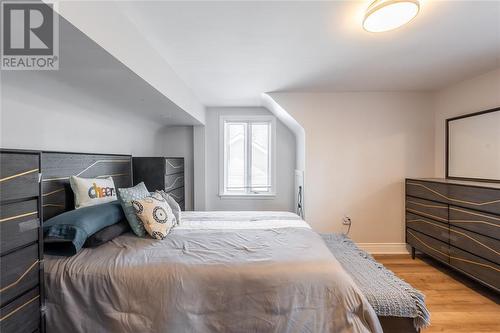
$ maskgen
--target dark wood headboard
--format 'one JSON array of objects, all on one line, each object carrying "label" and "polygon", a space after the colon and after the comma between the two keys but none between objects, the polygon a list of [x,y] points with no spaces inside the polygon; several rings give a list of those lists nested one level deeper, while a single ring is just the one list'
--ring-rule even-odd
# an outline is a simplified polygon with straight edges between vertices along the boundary
[{"label": "dark wood headboard", "polygon": [[74,196],[69,183],[69,177],[73,175],[88,178],[103,178],[111,176],[117,188],[132,186],[132,155],[124,155],[91,154],[79,153],[52,152],[43,152],[41,165],[42,173],[42,207],[43,221],[69,210],[74,209]]}]

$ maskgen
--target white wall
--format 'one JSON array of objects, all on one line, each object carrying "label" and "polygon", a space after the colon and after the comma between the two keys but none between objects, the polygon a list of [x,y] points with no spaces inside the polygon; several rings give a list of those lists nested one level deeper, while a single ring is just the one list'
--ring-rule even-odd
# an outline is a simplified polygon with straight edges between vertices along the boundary
[{"label": "white wall", "polygon": [[183,157],[185,165],[184,173],[185,179],[185,210],[193,210],[193,194],[194,190],[193,186],[194,182],[194,178],[193,174],[194,170],[193,149],[193,126],[175,126],[173,127],[165,127],[160,134],[160,141],[162,145],[160,155],[168,157]]},{"label": "white wall", "polygon": [[206,184],[206,178],[207,174],[206,169],[206,130],[205,126],[193,126],[193,165],[194,163],[193,172],[193,198],[194,210],[203,211],[207,210],[206,201],[206,193],[207,189]]},{"label": "white wall", "polygon": [[58,76],[48,76],[38,72],[25,72],[4,74],[1,79],[0,147],[8,148],[98,153],[130,154],[134,156],[164,156],[185,158],[185,180],[186,210],[193,209],[193,126],[181,126],[167,127],[165,124],[144,116],[141,109],[126,108],[118,101],[104,100],[86,90],[75,88],[63,81],[57,80]]},{"label": "white wall", "polygon": [[353,219],[351,235],[356,242],[385,243],[404,243],[404,177],[425,177],[432,176],[434,163],[434,121],[431,95],[422,93],[379,93],[349,92],[347,93],[274,93],[270,95],[304,127],[306,138],[306,171],[305,182],[306,220],[318,231],[342,231],[341,219],[345,213]]},{"label": "white wall", "polygon": [[270,115],[271,113],[264,108],[234,108],[227,107],[223,108],[208,108],[206,113],[205,142],[207,151],[205,155],[207,168],[206,171],[206,206],[207,210],[275,210],[294,211],[294,194],[295,144],[294,134],[279,121],[277,121],[276,128],[276,173],[277,177],[276,181],[276,196],[272,198],[261,199],[249,198],[242,199],[228,198],[220,199],[219,194],[219,118],[222,115]]},{"label": "white wall", "polygon": [[1,102],[1,125],[0,146],[8,148],[88,152],[133,154],[139,156],[154,155],[161,152],[161,143],[157,141],[160,130],[164,125],[141,117],[139,110],[124,110],[121,105],[114,105],[109,101],[98,98],[68,84],[34,72],[2,75],[1,84],[2,95]]},{"label": "white wall", "polygon": [[463,81],[436,92],[435,97],[435,177],[445,177],[445,120],[449,118],[493,108],[500,107],[500,68],[484,74]]}]

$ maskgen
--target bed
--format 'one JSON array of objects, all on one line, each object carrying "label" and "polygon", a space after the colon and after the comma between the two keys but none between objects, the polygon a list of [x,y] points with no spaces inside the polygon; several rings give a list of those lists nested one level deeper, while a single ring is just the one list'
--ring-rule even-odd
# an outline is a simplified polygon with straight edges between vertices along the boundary
[{"label": "bed", "polygon": [[181,224],[173,230],[167,240],[161,241],[125,234],[95,249],[85,249],[71,257],[46,257],[45,270],[46,292],[46,321],[48,332],[382,332],[377,316],[365,298],[325,245],[320,236],[295,214],[272,212],[223,212],[187,213],[182,216]]},{"label": "bed", "polygon": [[[380,321],[364,295],[329,250],[320,236],[295,214],[279,212],[183,212],[181,222],[165,240],[161,241],[125,234],[97,248],[83,250],[71,257],[45,256],[45,297],[47,331],[52,333],[65,332],[281,332],[382,332]],[[43,214],[45,220],[72,208],[72,194],[68,184],[68,176],[77,174],[83,177],[113,176],[118,186],[127,187],[131,185],[131,156],[63,153],[44,153],[42,166]],[[401,322],[401,318],[396,318],[388,324]]]}]

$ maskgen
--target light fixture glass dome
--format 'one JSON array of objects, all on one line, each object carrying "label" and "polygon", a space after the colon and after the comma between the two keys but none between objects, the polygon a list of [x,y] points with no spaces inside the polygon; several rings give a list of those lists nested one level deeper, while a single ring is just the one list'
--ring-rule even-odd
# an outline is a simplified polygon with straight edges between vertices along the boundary
[{"label": "light fixture glass dome", "polygon": [[382,32],[395,29],[411,21],[418,14],[420,6],[418,0],[375,0],[368,8],[365,15],[363,23],[364,29],[370,32]]}]

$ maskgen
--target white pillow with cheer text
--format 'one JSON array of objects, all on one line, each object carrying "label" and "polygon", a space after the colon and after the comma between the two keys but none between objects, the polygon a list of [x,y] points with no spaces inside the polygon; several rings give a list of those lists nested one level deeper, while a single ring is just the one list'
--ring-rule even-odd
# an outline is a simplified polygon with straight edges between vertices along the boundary
[{"label": "white pillow with cheer text", "polygon": [[82,178],[75,176],[70,176],[70,184],[74,194],[75,202],[75,208],[79,208],[91,206],[113,201],[117,200],[116,189],[112,177],[104,178]]}]

